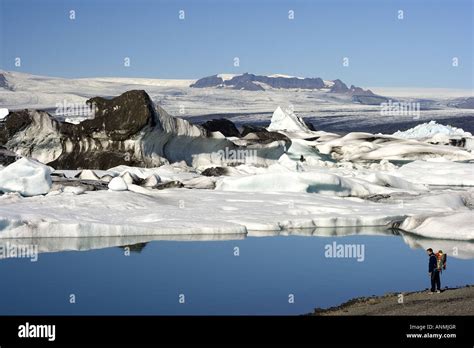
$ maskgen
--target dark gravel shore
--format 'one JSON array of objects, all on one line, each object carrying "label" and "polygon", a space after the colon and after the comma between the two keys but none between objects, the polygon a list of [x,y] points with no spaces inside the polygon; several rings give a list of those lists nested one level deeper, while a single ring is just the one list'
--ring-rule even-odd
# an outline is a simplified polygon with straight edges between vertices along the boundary
[{"label": "dark gravel shore", "polygon": [[[468,285],[464,287],[447,289],[439,293],[430,294],[427,290],[417,292],[399,293],[390,293],[380,296],[355,298],[338,306],[325,309],[318,308],[310,315],[319,315],[323,316],[338,315],[388,315],[392,316],[401,315],[474,315],[474,285]],[[402,299],[400,294],[403,295]]]}]

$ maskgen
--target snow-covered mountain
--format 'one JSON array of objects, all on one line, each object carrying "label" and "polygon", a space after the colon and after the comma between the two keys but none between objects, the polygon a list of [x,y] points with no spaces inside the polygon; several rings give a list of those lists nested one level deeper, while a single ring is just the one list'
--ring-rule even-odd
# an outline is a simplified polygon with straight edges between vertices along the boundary
[{"label": "snow-covered mountain", "polygon": [[328,91],[332,93],[336,93],[363,96],[374,96],[373,92],[353,85],[349,88],[345,83],[340,80],[324,80],[321,78],[307,78],[284,75],[280,74],[264,75],[257,75],[249,73],[242,74],[218,74],[201,78],[189,86],[195,88],[225,88],[237,90],[258,91],[263,91],[271,88],[282,89],[296,89],[319,90]]}]

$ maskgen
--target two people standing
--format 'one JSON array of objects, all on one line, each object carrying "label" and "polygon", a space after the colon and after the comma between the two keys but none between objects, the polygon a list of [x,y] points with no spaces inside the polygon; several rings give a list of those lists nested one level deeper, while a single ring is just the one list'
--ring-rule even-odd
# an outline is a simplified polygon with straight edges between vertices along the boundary
[{"label": "two people standing", "polygon": [[436,290],[437,294],[441,292],[441,284],[440,275],[443,269],[446,270],[446,255],[440,249],[437,254],[434,253],[432,248],[428,248],[427,251],[429,258],[429,274],[431,278],[431,285],[430,294],[433,294]]}]

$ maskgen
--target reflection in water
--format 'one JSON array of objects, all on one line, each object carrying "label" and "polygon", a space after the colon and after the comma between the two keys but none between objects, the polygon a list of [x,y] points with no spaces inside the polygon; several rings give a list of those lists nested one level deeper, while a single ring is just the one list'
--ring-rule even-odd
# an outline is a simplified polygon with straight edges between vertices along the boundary
[{"label": "reflection in water", "polygon": [[470,241],[447,240],[439,239],[424,238],[414,234],[403,232],[405,233],[401,233],[403,239],[405,243],[409,245],[413,249],[420,249],[426,250],[427,248],[431,248],[436,251],[441,250],[445,251],[449,256],[461,259],[474,259],[474,242]]},{"label": "reflection in water", "polygon": [[[15,239],[5,238],[0,238],[0,250],[5,248],[33,246],[40,253],[70,251],[83,251],[106,248],[117,247],[124,249],[128,247],[130,252],[141,253],[149,241],[188,241],[193,242],[204,241],[240,240],[250,237],[300,236],[305,237],[337,237],[357,235],[372,236],[401,236],[404,242],[413,249],[423,249],[432,248],[436,250],[444,250],[452,257],[463,259],[474,259],[474,242],[424,238],[416,235],[385,227],[340,227],[336,228],[301,229],[277,231],[249,231],[247,235],[243,234],[201,235],[174,235],[103,237],[30,238],[19,238]],[[4,253],[0,253],[0,259],[9,257]]]},{"label": "reflection in water", "polygon": [[[145,244],[152,241],[209,241],[232,240],[237,240],[246,238],[244,234],[227,234],[215,235],[173,235],[139,236],[99,237],[76,237],[54,238],[0,238],[0,249],[10,249],[16,246],[19,248],[30,246],[34,246],[39,253],[71,251],[84,251],[115,247],[136,246],[140,244]],[[4,254],[0,253],[0,259],[6,258]],[[132,251],[138,250],[139,247],[135,247],[135,250],[129,249]]]},{"label": "reflection in water", "polygon": [[[0,273],[3,284],[9,284],[0,288],[0,314],[9,315],[37,314],[42,315],[209,315],[301,314],[310,312],[315,307],[335,306],[352,298],[389,292],[422,290],[429,285],[426,254],[423,249],[429,247],[447,250],[449,259],[448,271],[443,274],[443,285],[456,286],[474,283],[474,243],[424,239],[383,228],[295,230],[276,232],[253,232],[232,236],[227,235],[189,236],[156,236],[157,243],[149,242],[153,237],[148,236],[138,237],[0,239],[0,247],[8,243],[23,247],[35,243],[42,254],[36,259],[0,259]],[[363,262],[349,254],[328,256],[327,246],[363,247]],[[72,307],[67,298],[70,293],[78,294],[80,300]],[[186,294],[186,306],[177,301],[179,294]],[[290,293],[295,295],[296,301],[290,304],[287,299]],[[91,250],[83,252],[60,252],[67,250]],[[452,253],[452,247],[457,247],[458,255]]]},{"label": "reflection in water", "polygon": [[149,242],[142,242],[144,243],[140,243],[128,245],[119,246],[119,248],[124,249],[122,250],[127,251],[135,253],[141,253],[145,247],[148,243]]},{"label": "reflection in water", "polygon": [[304,236],[327,237],[333,237],[355,235],[375,235],[382,236],[399,235],[399,231],[381,226],[369,226],[367,227],[325,227],[315,228],[297,229],[293,229],[278,231],[249,231],[247,235],[249,237],[258,237],[281,236]]}]

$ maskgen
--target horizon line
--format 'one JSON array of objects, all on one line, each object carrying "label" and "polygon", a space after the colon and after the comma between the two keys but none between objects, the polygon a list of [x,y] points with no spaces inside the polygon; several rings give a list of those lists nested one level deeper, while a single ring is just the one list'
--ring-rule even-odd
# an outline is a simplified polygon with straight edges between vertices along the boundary
[{"label": "horizon line", "polygon": [[[166,78],[154,77],[132,76],[119,76],[115,75],[111,76],[91,76],[71,77],[67,77],[55,75],[45,75],[16,70],[7,70],[0,67],[0,72],[12,73],[16,73],[40,77],[60,79],[68,80],[85,79],[138,79],[180,81],[196,81],[202,78],[211,76],[222,75],[242,75],[246,73],[250,74],[259,75],[261,74],[248,72],[240,73],[232,73],[222,72],[197,78]],[[407,85],[403,86],[397,85],[382,85],[376,86],[364,85],[363,87],[368,89],[381,88],[406,89],[419,89],[442,90],[450,90],[469,91],[474,92],[474,86],[470,87],[435,87],[419,86]],[[262,73],[261,76],[280,75],[286,75],[292,78],[320,78],[327,81],[333,81],[340,78],[330,79],[319,77],[303,77],[280,73],[273,73],[268,75]],[[349,85],[354,85],[354,83],[350,83]],[[344,80],[343,82],[347,84]]]}]

